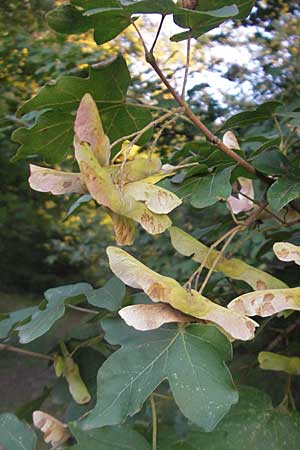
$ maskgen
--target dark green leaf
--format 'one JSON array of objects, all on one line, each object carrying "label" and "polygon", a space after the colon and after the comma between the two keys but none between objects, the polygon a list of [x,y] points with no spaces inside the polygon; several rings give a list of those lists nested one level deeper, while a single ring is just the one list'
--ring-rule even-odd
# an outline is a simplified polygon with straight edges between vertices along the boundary
[{"label": "dark green leaf", "polygon": [[102,8],[94,15],[86,15],[88,5],[84,5],[85,10],[80,10],[71,4],[64,4],[59,7],[48,14],[47,17],[48,23],[55,31],[66,34],[76,34],[85,32],[90,29],[94,29],[94,38],[97,44],[102,44],[111,40],[117,36],[131,24],[130,13],[120,10],[106,10]]},{"label": "dark green leaf", "polygon": [[5,339],[9,334],[12,329],[18,324],[30,318],[33,313],[37,311],[37,307],[31,307],[29,308],[21,309],[14,312],[10,313],[0,321],[0,339]]},{"label": "dark green leaf", "polygon": [[237,114],[232,117],[226,121],[221,130],[226,130],[232,128],[240,127],[249,125],[255,123],[259,123],[263,121],[271,119],[276,109],[282,105],[280,102],[274,101],[270,101],[261,105],[252,111],[248,111]]},{"label": "dark green leaf", "polygon": [[[231,17],[242,18],[246,17],[249,13],[253,5],[253,0],[236,0],[236,2],[232,2],[224,0],[216,0],[209,2],[206,0],[200,3],[195,10],[186,9],[177,5],[171,0],[148,0],[132,1],[128,0],[110,1],[101,0],[83,2],[74,0],[69,4],[62,5],[47,15],[49,25],[58,32],[69,34],[81,33],[94,28],[94,36],[95,40],[98,44],[102,44],[114,38],[131,24],[131,16],[135,14],[174,14],[174,20],[181,28],[192,28],[192,37],[196,38],[208,31],[218,26],[226,19]],[[188,38],[188,32],[183,32],[172,37],[172,40],[179,41]]]},{"label": "dark green leaf", "polygon": [[96,450],[96,448],[100,450],[114,450],[118,449],[123,450],[150,450],[151,448],[149,444],[142,435],[128,427],[108,427],[100,429],[85,431],[78,429],[75,425],[71,425],[71,431],[78,442],[78,444],[71,448],[77,450]]},{"label": "dark green leaf", "polygon": [[191,202],[192,206],[199,208],[203,208],[214,204],[221,199],[225,200],[230,196],[232,188],[231,187],[230,180],[232,169],[230,166],[229,168],[211,175],[200,178],[194,186],[192,191]]},{"label": "dark green leaf", "polygon": [[16,130],[13,134],[13,140],[21,144],[13,160],[29,157],[34,157],[37,153],[50,162],[56,162],[61,160],[69,153],[72,147],[73,131],[73,126],[74,118],[69,114],[63,113],[56,111],[48,111],[38,116],[35,124],[30,128],[23,127]]},{"label": "dark green leaf", "polygon": [[262,392],[252,388],[246,388],[241,391],[239,404],[234,406],[230,412],[213,433],[207,434],[195,432],[190,435],[188,441],[192,448],[196,450],[270,450],[297,450],[299,446],[300,434],[300,414],[293,412],[291,413],[273,409],[270,398]]},{"label": "dark green leaf", "polygon": [[276,211],[280,210],[290,202],[300,198],[300,179],[296,178],[292,176],[286,176],[281,178],[280,178],[272,185],[268,191],[268,200],[272,209]]},{"label": "dark green leaf", "polygon": [[45,293],[45,298],[47,303],[45,308],[42,302],[43,309],[39,308],[32,316],[31,320],[27,323],[18,327],[20,342],[24,344],[31,342],[44,334],[53,326],[53,324],[63,316],[65,312],[65,305],[72,300],[72,298],[85,294],[93,288],[87,283],[79,283],[77,284],[64,286],[47,290]]},{"label": "dark green leaf", "polygon": [[289,162],[287,158],[278,151],[271,151],[267,152],[263,152],[251,162],[257,170],[268,175],[281,175],[287,172],[289,166]]},{"label": "dark green leaf", "polygon": [[95,408],[89,417],[83,422],[83,428],[87,429],[122,423],[128,415],[132,416],[140,410],[144,402],[162,381],[167,378],[176,401],[183,414],[199,426],[206,430],[212,430],[228,411],[233,403],[237,402],[237,393],[234,388],[230,374],[224,362],[231,358],[231,347],[229,342],[215,327],[197,324],[185,328],[167,327],[151,332],[138,332],[127,327],[127,334],[123,325],[121,332],[118,326],[110,327],[106,338],[113,344],[124,342],[123,347],[112,355],[101,367],[98,374],[98,400]]},{"label": "dark green leaf", "polygon": [[67,215],[68,217],[78,208],[83,204],[88,202],[92,200],[92,196],[88,194],[87,194],[78,198],[71,206],[68,211]]},{"label": "dark green leaf", "polygon": [[[25,156],[42,155],[46,161],[53,163],[62,161],[72,147],[74,114],[84,94],[88,92],[92,95],[100,110],[101,117],[105,131],[109,136],[112,142],[117,139],[140,129],[150,122],[152,117],[150,112],[143,107],[126,104],[126,94],[131,82],[130,75],[125,60],[119,56],[115,61],[100,68],[91,68],[89,78],[66,76],[61,77],[57,82],[45,85],[36,95],[19,108],[18,114],[22,115],[34,110],[39,111],[48,110],[39,116],[36,123],[32,128],[26,129],[22,128],[15,131],[12,138],[22,145],[14,159],[19,159]],[[141,144],[149,137],[149,133],[141,140]]]},{"label": "dark green leaf", "polygon": [[126,289],[124,284],[117,277],[113,277],[101,288],[88,292],[87,292],[86,296],[89,303],[99,308],[103,308],[109,310],[113,312],[121,308]]},{"label": "dark green leaf", "polygon": [[2,445],[3,450],[34,450],[36,447],[36,436],[33,430],[27,425],[18,419],[15,415],[11,414],[2,414],[0,417],[0,449]]}]

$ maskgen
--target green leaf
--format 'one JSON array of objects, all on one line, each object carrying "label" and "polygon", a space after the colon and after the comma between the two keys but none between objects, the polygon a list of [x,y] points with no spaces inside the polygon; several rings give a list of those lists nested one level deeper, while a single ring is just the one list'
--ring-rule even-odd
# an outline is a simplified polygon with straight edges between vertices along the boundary
[{"label": "green leaf", "polygon": [[24,325],[18,327],[20,342],[24,344],[31,342],[44,334],[53,326],[53,324],[63,316],[65,312],[65,308],[66,304],[71,302],[73,298],[86,293],[93,288],[87,283],[79,283],[77,284],[64,286],[47,290],[44,295],[47,302],[46,306],[44,306],[44,301],[40,306],[38,310],[33,314],[30,321]]},{"label": "green leaf", "polygon": [[96,450],[96,448],[100,450],[124,450],[150,450],[151,447],[142,435],[128,427],[108,427],[100,429],[85,431],[78,429],[75,425],[71,425],[70,430],[78,442],[79,443],[71,448],[75,450]]},{"label": "green leaf", "polygon": [[23,127],[16,130],[13,134],[13,140],[21,144],[13,161],[28,157],[34,157],[37,153],[45,159],[51,162],[61,161],[70,151],[72,147],[73,131],[73,117],[69,114],[63,113],[56,111],[48,111],[43,114],[40,114],[37,119],[35,124],[30,128]]},{"label": "green leaf", "polygon": [[[114,38],[131,24],[132,15],[137,14],[175,14],[174,19],[177,25],[183,28],[192,28],[192,37],[196,38],[208,31],[220,25],[226,19],[231,17],[242,18],[246,17],[249,13],[253,5],[253,0],[238,0],[231,2],[226,0],[202,1],[195,10],[186,9],[177,5],[171,0],[148,0],[132,1],[128,0],[110,1],[103,0],[82,2],[82,1],[73,0],[70,4],[64,4],[48,14],[47,18],[50,26],[57,31],[62,33],[69,34],[82,33],[94,28],[94,39],[98,44],[102,44]],[[188,38],[188,31],[172,36],[172,40],[179,41]]]},{"label": "green leaf", "polygon": [[271,119],[273,115],[278,107],[282,106],[281,102],[275,101],[268,101],[257,107],[256,109],[236,114],[226,121],[221,130],[226,130],[239,127],[247,126],[254,123],[259,123],[263,121]]},{"label": "green leaf", "polygon": [[36,447],[36,436],[33,430],[27,425],[18,419],[15,415],[11,414],[2,414],[0,417],[0,449],[1,447],[5,450],[34,450]]},{"label": "green leaf", "polygon": [[25,321],[25,320],[30,318],[35,311],[36,313],[37,307],[31,307],[29,308],[21,309],[3,316],[3,318],[0,322],[0,339],[5,339],[9,334],[12,329],[18,324]]},{"label": "green leaf", "polygon": [[290,175],[290,176],[281,177],[269,188],[268,193],[268,200],[271,208],[276,211],[280,210],[285,206],[292,201],[300,198],[300,179],[294,177]]},{"label": "green leaf", "polygon": [[68,217],[83,204],[86,203],[87,203],[93,199],[93,198],[91,195],[87,194],[78,198],[71,206],[68,211],[67,216]]},{"label": "green leaf", "polygon": [[255,158],[252,163],[257,170],[268,175],[281,175],[287,173],[290,166],[287,158],[278,151],[271,151],[267,152],[265,151]]},{"label": "green leaf", "polygon": [[227,168],[227,169],[199,179],[194,186],[191,197],[191,203],[193,207],[199,208],[203,208],[214,204],[221,199],[226,199],[230,196],[232,188],[231,187],[230,180],[232,169],[232,167]]},{"label": "green leaf", "polygon": [[231,358],[231,346],[229,342],[215,327],[197,324],[186,327],[170,327],[162,328],[153,332],[138,332],[123,325],[119,328],[115,322],[113,327],[110,322],[107,331],[106,339],[113,344],[118,343],[124,345],[108,359],[99,370],[97,383],[98,387],[98,400],[95,408],[83,424],[84,429],[114,425],[124,422],[127,416],[132,416],[140,410],[144,402],[164,379],[168,380],[176,402],[184,415],[190,420],[207,431],[212,430],[238,399],[237,393],[234,388],[230,373],[224,363]]},{"label": "green leaf", "polygon": [[[177,15],[174,16],[174,20],[176,24],[185,28],[192,28],[192,37],[196,38],[218,26],[223,23],[226,18],[242,19],[248,16],[254,4],[254,0],[237,0],[233,2],[226,0],[201,0],[193,13],[199,12],[199,16],[189,13],[188,20]],[[175,35],[170,39],[173,41],[180,41],[188,38],[189,33],[187,31]],[[210,12],[211,17],[204,16],[205,12]]]},{"label": "green leaf", "polygon": [[124,284],[117,277],[113,277],[104,286],[100,288],[87,293],[86,296],[89,303],[99,308],[103,308],[113,312],[121,308],[123,299],[125,295],[126,289]]},{"label": "green leaf", "polygon": [[262,392],[252,388],[244,388],[240,394],[240,400],[238,405],[234,406],[230,412],[213,433],[207,434],[195,432],[190,434],[188,442],[194,450],[265,450],[296,450],[299,448],[300,432],[300,415],[297,413],[273,409],[271,400],[267,395]]},{"label": "green leaf", "polygon": [[101,45],[111,40],[117,36],[131,24],[130,13],[120,10],[112,10],[101,8],[96,15],[90,16],[86,15],[88,5],[84,5],[85,10],[80,10],[71,4],[64,4],[46,15],[49,26],[59,33],[68,34],[73,34],[84,33],[90,29],[94,29],[94,38],[97,44]]},{"label": "green leaf", "polygon": [[[91,68],[89,78],[66,76],[61,77],[54,83],[47,84],[38,91],[37,95],[22,105],[17,112],[19,116],[32,111],[41,111],[35,125],[28,129],[24,128],[16,130],[13,135],[13,139],[21,145],[13,160],[35,155],[42,155],[45,160],[51,163],[61,162],[72,147],[74,114],[84,94],[88,92],[92,95],[100,110],[101,118],[106,133],[112,142],[121,137],[141,129],[151,121],[152,117],[150,112],[145,108],[126,103],[126,94],[131,82],[130,75],[125,61],[121,56],[111,63],[100,68]],[[143,143],[149,137],[149,133],[144,135],[139,143]]]}]

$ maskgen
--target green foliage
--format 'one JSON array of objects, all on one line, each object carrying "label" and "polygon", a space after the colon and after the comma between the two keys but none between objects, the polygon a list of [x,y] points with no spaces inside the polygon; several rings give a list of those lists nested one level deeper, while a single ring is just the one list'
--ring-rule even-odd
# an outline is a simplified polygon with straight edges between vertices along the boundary
[{"label": "green foliage", "polygon": [[[123,345],[121,349],[114,353],[103,365],[98,374],[98,399],[95,409],[84,422],[85,429],[117,424],[123,422],[128,415],[132,415],[139,411],[147,398],[163,380],[167,378],[176,401],[183,414],[206,431],[212,430],[238,398],[232,383],[231,377],[224,363],[231,359],[231,350],[229,342],[214,328],[201,325],[192,325],[186,328],[178,329],[170,328],[148,333],[138,333],[130,330],[118,329],[117,323],[109,322],[107,329],[104,322],[104,327],[107,331],[106,338],[110,343]],[[106,386],[104,391],[101,386]]]},{"label": "green foliage", "polygon": [[144,450],[150,450],[150,446],[146,440],[142,436],[142,435],[128,427],[110,427],[83,432],[75,425],[71,426],[71,430],[78,443],[78,444],[71,448],[75,450],[89,450],[95,446],[95,445],[100,446],[101,450],[113,450],[117,448],[121,449]]},{"label": "green foliage", "polygon": [[[166,15],[170,14],[174,15],[174,20],[176,24],[183,28],[191,28],[193,37],[197,38],[208,31],[218,26],[226,19],[232,17],[242,18],[247,16],[253,5],[253,0],[243,1],[238,1],[234,4],[223,0],[211,2],[202,2],[197,6],[195,10],[189,10],[174,4],[173,0],[151,0],[129,1],[116,0],[108,3],[107,1],[95,1],[81,2],[76,0],[72,0],[70,4],[63,4],[55,10],[48,14],[48,22],[51,27],[58,32],[68,34],[82,33],[90,29],[94,29],[94,38],[97,44],[102,44],[112,39],[117,36],[132,23],[132,15],[137,14],[159,14]],[[185,32],[173,35],[172,40],[179,41],[187,38],[189,33]]]},{"label": "green foliage", "polygon": [[119,56],[115,61],[100,68],[91,68],[89,78],[63,77],[56,82],[42,88],[35,97],[25,103],[18,111],[19,116],[34,111],[48,110],[38,116],[36,124],[30,128],[19,128],[13,135],[13,139],[21,145],[14,160],[35,155],[41,155],[47,162],[61,162],[72,146],[73,132],[73,117],[71,113],[76,110],[84,94],[88,92],[93,96],[100,110],[101,116],[105,131],[113,142],[122,136],[129,134],[142,128],[151,121],[151,114],[145,109],[138,106],[126,103],[126,94],[131,82],[130,75],[125,60]]},{"label": "green foliage", "polygon": [[90,304],[99,308],[103,308],[113,312],[121,308],[122,302],[125,295],[125,286],[117,277],[113,277],[101,288],[86,293],[87,300]]},{"label": "green foliage", "polygon": [[199,181],[194,185],[191,196],[191,205],[197,208],[202,208],[213,205],[221,199],[226,200],[230,196],[231,192],[231,187],[230,180],[232,168],[227,168],[227,169],[199,179]]},{"label": "green foliage", "polygon": [[46,306],[44,301],[36,312],[32,315],[31,320],[27,323],[18,327],[19,335],[21,344],[28,343],[36,339],[46,333],[53,325],[57,321],[64,315],[66,304],[72,303],[73,299],[83,294],[84,294],[93,288],[88,283],[77,283],[79,284],[50,289],[45,292]]},{"label": "green foliage", "polygon": [[36,438],[35,434],[31,428],[16,417],[12,414],[2,414],[0,417],[0,445],[6,450],[34,450],[36,443]]},{"label": "green foliage", "polygon": [[218,450],[222,445],[222,450],[246,450],[255,448],[255,450],[264,450],[267,448],[274,450],[296,450],[298,445],[299,435],[299,424],[300,416],[296,413],[273,409],[271,401],[269,397],[260,391],[248,388],[241,391],[241,396],[239,404],[233,407],[231,411],[215,432],[208,435],[199,434],[198,432],[192,433],[189,437],[188,441],[192,449],[203,450],[208,448],[212,450]]},{"label": "green foliage", "polygon": [[276,211],[280,210],[292,201],[300,198],[300,179],[292,176],[286,176],[281,178],[272,185],[268,192],[268,199],[272,208]]}]

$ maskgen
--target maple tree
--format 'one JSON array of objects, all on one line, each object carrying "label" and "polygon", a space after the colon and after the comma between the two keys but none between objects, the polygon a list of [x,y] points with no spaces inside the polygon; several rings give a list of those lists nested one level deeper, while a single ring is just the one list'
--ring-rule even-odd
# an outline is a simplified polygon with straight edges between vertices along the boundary
[{"label": "maple tree", "polygon": [[[107,248],[108,261],[114,276],[103,287],[95,289],[87,282],[47,289],[41,305],[2,315],[0,322],[0,348],[47,360],[58,378],[68,385],[70,418],[62,422],[44,411],[34,410],[33,425],[44,433],[44,440],[55,448],[93,449],[96,441],[105,449],[113,449],[116,442],[134,449],[220,449],[251,448],[296,449],[299,436],[300,417],[291,387],[291,376],[299,374],[299,357],[263,351],[257,355],[261,369],[285,372],[288,378],[287,390],[281,403],[274,408],[268,396],[257,389],[244,387],[235,382],[229,368],[234,346],[256,339],[266,325],[261,319],[285,312],[282,321],[300,310],[300,287],[290,287],[275,274],[233,256],[237,237],[255,229],[259,221],[277,229],[275,223],[288,230],[286,236],[290,241],[299,227],[300,180],[298,162],[293,145],[298,142],[298,106],[288,107],[277,101],[268,101],[252,110],[238,113],[227,120],[217,134],[213,133],[195,113],[186,101],[186,88],[193,40],[218,26],[227,19],[245,19],[251,11],[254,1],[217,0],[213,2],[185,0],[73,0],[62,4],[47,15],[48,24],[59,33],[78,34],[93,29],[95,42],[101,46],[132,26],[139,39],[145,58],[172,99],[168,108],[127,95],[132,80],[125,60],[121,55],[105,63],[91,67],[89,78],[66,76],[46,85],[18,109],[18,117],[35,114],[35,123],[29,127],[21,127],[14,132],[13,138],[20,146],[13,160],[42,158],[43,166],[30,163],[29,183],[32,189],[57,195],[81,194],[70,214],[83,203],[93,200],[110,215],[118,246],[134,246],[127,251],[112,245]],[[142,251],[136,243],[136,223],[152,236],[168,232],[173,250],[198,264],[184,284],[149,268],[131,254]],[[211,245],[205,245],[189,231],[173,225],[169,215],[186,205],[197,210],[223,205],[229,226]],[[187,56],[182,93],[176,90],[155,56],[155,51],[165,19],[169,14],[182,30],[171,37],[174,42],[187,41]],[[49,333],[55,324],[71,308],[83,314],[82,327],[47,352],[40,353],[10,345],[9,337],[17,333],[20,344],[28,344]],[[34,449],[36,445],[36,431],[13,415],[4,413],[0,418],[0,443],[5,450]],[[178,120],[187,121],[201,138],[166,155],[163,165],[157,146],[165,127]],[[274,253],[280,261],[299,265],[300,248],[293,243],[273,237]],[[233,130],[274,120],[279,136],[245,136],[239,143]],[[175,401],[182,426],[177,429],[175,423],[158,422],[158,400],[160,409],[170,401]],[[146,44],[147,21],[140,24],[140,15],[159,14],[161,19],[151,47]],[[92,351],[98,377],[83,375],[92,371],[88,364],[82,364],[75,358],[81,349],[84,354],[87,346]],[[210,283],[217,273],[231,284],[224,303]],[[67,163],[73,152],[78,167],[75,172],[58,170],[53,165]],[[232,279],[241,282],[237,293],[231,287]],[[152,437],[147,432],[151,410]],[[251,142],[258,142],[254,149],[246,145]],[[275,437],[271,426],[279,429]]]}]

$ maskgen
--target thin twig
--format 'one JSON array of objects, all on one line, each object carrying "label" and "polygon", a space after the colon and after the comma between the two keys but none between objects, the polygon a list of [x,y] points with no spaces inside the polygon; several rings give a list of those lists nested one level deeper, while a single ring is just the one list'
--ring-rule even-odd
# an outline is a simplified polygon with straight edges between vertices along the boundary
[{"label": "thin twig", "polygon": [[177,102],[184,110],[186,114],[194,124],[204,135],[210,143],[218,148],[228,156],[234,160],[247,170],[248,172],[257,176],[267,184],[270,185],[274,182],[269,178],[257,171],[255,167],[226,145],[207,128],[204,124],[192,111],[184,100],[173,87],[159,67],[153,53],[148,50],[142,35],[135,22],[133,25],[142,43],[145,53],[145,59],[151,66]]},{"label": "thin twig", "polygon": [[84,308],[69,304],[66,304],[67,308],[75,310],[80,312],[96,315],[100,314],[99,313],[99,311],[91,310],[93,309]]},{"label": "thin twig", "polygon": [[91,346],[100,341],[103,339],[103,335],[98,335],[100,336],[96,336],[78,344],[73,350],[70,355],[71,355],[72,358],[76,352],[81,348],[87,347]]},{"label": "thin twig", "polygon": [[152,450],[157,450],[157,414],[155,400],[153,395],[151,395],[150,398],[151,407],[152,411]]},{"label": "thin twig", "polygon": [[157,32],[152,46],[150,52],[152,52],[153,53],[159,37],[163,24],[163,23],[165,19],[165,15],[162,15],[162,16]]},{"label": "thin twig", "polygon": [[226,241],[220,252],[219,252],[207,274],[203,282],[199,291],[200,295],[201,295],[207,285],[208,282],[210,278],[218,263],[223,256],[226,249],[233,239],[237,233],[241,231],[243,227],[238,226],[231,234]]},{"label": "thin twig", "polygon": [[196,280],[195,285],[195,289],[197,289],[198,281],[201,273],[208,261],[208,259],[214,249],[230,235],[237,227],[234,227],[234,228],[228,231],[212,244],[208,250],[199,268],[193,273],[189,279],[184,285],[190,288],[191,288],[191,284],[194,278],[197,277]]},{"label": "thin twig", "polygon": [[[111,146],[111,149],[118,144],[130,138],[135,136],[134,140],[129,143],[128,146],[131,149],[139,140],[143,134],[153,127],[164,121],[169,117],[172,115],[177,115],[176,110],[169,110],[168,112],[156,119],[155,119],[146,125],[145,127],[138,131],[126,136],[124,136],[115,141]],[[111,162],[114,163],[117,159],[124,151],[124,149],[121,149],[114,157]],[[127,154],[127,158],[128,156],[128,150],[124,152]]]},{"label": "thin twig", "polygon": [[288,327],[287,328],[282,334],[277,335],[275,339],[268,345],[266,351],[270,351],[277,347],[277,345],[297,328],[300,323],[300,317]]},{"label": "thin twig", "polygon": [[[266,212],[272,216],[278,221],[284,225],[286,225],[286,222],[278,216],[268,208],[264,208]],[[256,200],[241,192],[239,192],[239,195],[241,195],[247,199],[251,201],[255,204],[260,207],[263,205],[257,201]]]},{"label": "thin twig", "polygon": [[9,345],[5,344],[0,344],[0,351],[3,350],[4,350],[17,353],[22,354],[26,356],[34,357],[50,361],[54,361],[54,358],[48,355],[23,349]]},{"label": "thin twig", "polygon": [[184,101],[186,93],[186,89],[188,78],[190,65],[191,53],[191,29],[188,34],[187,45],[186,61],[184,78],[181,97]]},{"label": "thin twig", "polygon": [[275,114],[274,113],[273,118],[274,122],[278,130],[280,138],[280,143],[279,148],[281,152],[281,153],[286,154],[285,149],[284,136],[279,122]]}]

